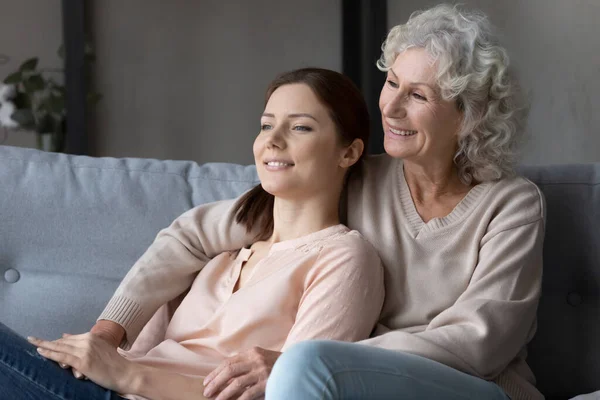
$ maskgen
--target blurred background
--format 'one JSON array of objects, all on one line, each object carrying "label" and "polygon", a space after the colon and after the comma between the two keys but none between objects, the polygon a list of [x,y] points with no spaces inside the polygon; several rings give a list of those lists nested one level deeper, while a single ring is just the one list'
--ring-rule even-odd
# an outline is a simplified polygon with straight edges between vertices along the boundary
[{"label": "blurred background", "polygon": [[[256,0],[252,1],[234,0],[0,0],[0,81],[5,79],[31,57],[38,57],[38,68],[46,68],[43,74],[66,86],[65,108],[69,109],[66,150],[70,153],[117,157],[141,157],[252,164],[252,143],[258,131],[266,85],[280,72],[306,66],[324,67],[347,73],[362,88],[372,112],[374,142],[370,152],[382,152],[377,97],[385,75],[374,67],[383,40],[390,27],[405,22],[413,11],[428,8],[441,2],[429,0]],[[464,0],[460,3],[486,12],[497,27],[532,104],[522,162],[528,164],[600,162],[600,0]],[[37,147],[36,133],[13,129],[6,135],[0,131],[0,141],[7,145]],[[83,100],[92,91],[102,96],[96,103]],[[88,51],[93,53],[93,62],[83,64]],[[67,54],[61,58],[58,49],[64,42]],[[66,78],[61,71],[66,61]]]}]

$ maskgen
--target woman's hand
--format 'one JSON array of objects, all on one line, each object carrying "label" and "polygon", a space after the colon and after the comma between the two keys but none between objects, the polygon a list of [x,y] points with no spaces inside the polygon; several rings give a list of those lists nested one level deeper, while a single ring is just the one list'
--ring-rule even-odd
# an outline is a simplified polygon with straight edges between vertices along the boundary
[{"label": "woman's hand", "polygon": [[111,390],[121,393],[129,392],[128,388],[132,385],[135,376],[136,364],[129,361],[118,354],[116,347],[99,336],[91,333],[87,333],[79,335],[66,335],[61,339],[54,341],[49,341],[28,337],[29,342],[38,347],[38,352],[45,358],[70,366],[75,370],[80,372],[97,384]]},{"label": "woman's hand", "polygon": [[258,347],[254,348],[227,359],[207,376],[204,381],[205,388],[204,395],[210,398],[218,394],[215,400],[222,400],[233,399],[248,400],[260,398],[264,397],[267,380],[276,361],[282,353],[268,350]]},{"label": "woman's hand", "polygon": [[[89,332],[103,339],[116,348],[120,345],[125,335],[125,331],[123,327],[117,323],[109,320],[98,320]],[[75,368],[63,363],[58,364],[64,369],[71,368],[74,376],[78,379],[87,379],[84,375]],[[63,337],[73,336],[69,334],[63,334]]]}]

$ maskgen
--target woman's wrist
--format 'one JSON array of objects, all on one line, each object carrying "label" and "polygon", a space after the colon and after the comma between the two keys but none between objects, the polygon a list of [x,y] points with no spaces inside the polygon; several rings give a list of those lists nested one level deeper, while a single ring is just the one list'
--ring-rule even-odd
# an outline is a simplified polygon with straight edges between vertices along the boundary
[{"label": "woman's wrist", "polygon": [[107,320],[100,320],[91,328],[90,333],[98,336],[105,340],[115,347],[119,346],[125,336],[125,330],[122,326],[117,323],[113,321]]}]

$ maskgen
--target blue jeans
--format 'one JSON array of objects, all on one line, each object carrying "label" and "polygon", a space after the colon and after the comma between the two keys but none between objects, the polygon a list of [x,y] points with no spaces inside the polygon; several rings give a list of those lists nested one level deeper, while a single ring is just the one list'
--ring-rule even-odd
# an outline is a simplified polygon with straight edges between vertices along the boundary
[{"label": "blue jeans", "polygon": [[267,381],[266,400],[358,399],[397,400],[401,399],[480,400],[506,400],[510,398],[496,384],[464,373],[437,362],[411,354],[391,351],[364,345],[330,341],[306,341],[293,346],[278,359]]},{"label": "blue jeans", "polygon": [[4,325],[0,323],[0,399],[21,400],[110,400],[123,399],[119,395],[88,380],[79,380],[74,377],[70,369],[63,369],[56,363],[42,357],[37,353],[36,348]]}]

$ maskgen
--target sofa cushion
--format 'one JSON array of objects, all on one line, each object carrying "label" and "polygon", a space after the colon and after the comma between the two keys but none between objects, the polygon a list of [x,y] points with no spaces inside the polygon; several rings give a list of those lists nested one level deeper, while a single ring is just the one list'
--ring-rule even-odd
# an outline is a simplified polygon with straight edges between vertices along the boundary
[{"label": "sofa cushion", "polygon": [[527,167],[520,170],[541,188],[547,202],[547,219],[544,249],[544,270],[542,296],[538,311],[538,331],[529,348],[529,362],[536,375],[539,388],[547,395],[570,397],[581,393],[592,392],[600,388],[600,164],[562,165]]},{"label": "sofa cushion", "polygon": [[78,333],[89,329],[127,271],[150,244],[159,230],[169,225],[178,215],[199,204],[237,196],[257,183],[254,167],[229,164],[211,164],[199,165],[193,162],[137,159],[94,158],[41,152],[34,150],[0,146],[0,225],[0,321],[22,334],[53,338],[65,332]]}]

